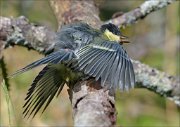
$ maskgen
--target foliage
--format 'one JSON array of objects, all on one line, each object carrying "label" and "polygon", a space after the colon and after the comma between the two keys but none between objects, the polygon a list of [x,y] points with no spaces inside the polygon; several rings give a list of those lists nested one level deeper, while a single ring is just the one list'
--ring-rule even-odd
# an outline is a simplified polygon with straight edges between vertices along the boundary
[{"label": "foliage", "polygon": [[8,91],[10,91],[10,87],[9,80],[7,77],[8,77],[7,72],[6,65],[4,61],[4,57],[3,56],[0,60],[0,66],[2,77],[3,78]]}]

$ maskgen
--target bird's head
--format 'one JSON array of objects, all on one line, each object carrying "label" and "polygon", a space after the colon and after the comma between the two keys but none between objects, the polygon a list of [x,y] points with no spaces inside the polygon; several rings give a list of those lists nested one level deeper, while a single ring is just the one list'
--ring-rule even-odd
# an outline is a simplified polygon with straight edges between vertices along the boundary
[{"label": "bird's head", "polygon": [[121,44],[125,43],[129,43],[128,37],[122,35],[118,27],[111,23],[107,24],[102,25],[100,29],[104,34],[110,41],[115,41]]}]

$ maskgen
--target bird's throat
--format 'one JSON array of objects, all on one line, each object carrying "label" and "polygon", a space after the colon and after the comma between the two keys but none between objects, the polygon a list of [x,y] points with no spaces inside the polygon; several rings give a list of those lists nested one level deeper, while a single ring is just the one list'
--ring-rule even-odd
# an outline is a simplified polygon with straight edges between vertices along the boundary
[{"label": "bird's throat", "polygon": [[120,37],[119,36],[114,34],[108,30],[106,29],[104,33],[105,36],[108,40],[113,41],[119,42],[120,41]]}]

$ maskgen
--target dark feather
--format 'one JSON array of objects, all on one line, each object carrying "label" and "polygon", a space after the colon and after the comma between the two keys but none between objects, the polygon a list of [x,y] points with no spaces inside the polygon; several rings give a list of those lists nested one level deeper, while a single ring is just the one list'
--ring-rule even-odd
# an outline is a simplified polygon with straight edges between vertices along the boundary
[{"label": "dark feather", "polygon": [[47,71],[49,68],[47,65],[46,67],[42,69],[38,75],[37,77],[36,75],[36,77],[31,85],[31,87],[29,89],[26,97],[25,99],[26,101],[28,97],[29,98],[31,96],[33,91],[35,90],[37,82],[38,82]]},{"label": "dark feather", "polygon": [[113,65],[112,66],[110,78],[111,80],[111,86],[112,84],[115,89],[117,85],[116,83],[115,85],[115,82],[116,78],[115,80],[116,75],[116,71],[118,67],[118,63],[120,58],[118,53],[117,52]]},{"label": "dark feather", "polygon": [[[107,57],[108,53],[106,52],[102,52],[102,55],[97,58],[96,63],[94,63],[94,66],[89,73],[90,75],[95,76],[96,76],[96,75],[102,67],[102,65],[107,59]],[[105,59],[103,59],[99,58],[101,57]]]},{"label": "dark feather", "polygon": [[101,65],[96,71],[96,73],[94,75],[97,81],[99,79],[106,68],[107,67],[107,63],[108,63],[110,58],[111,58],[113,54],[114,53],[110,52],[105,53],[107,54],[105,58],[106,58],[104,62],[102,59]]},{"label": "dark feather", "polygon": [[122,65],[123,59],[124,58],[120,57],[118,63],[117,67],[118,65],[116,72],[115,80],[116,78],[115,82],[114,80],[115,88],[117,88],[121,89],[120,84],[121,77],[120,79],[120,77]]},{"label": "dark feather", "polygon": [[[23,107],[25,108],[23,113],[25,117],[29,114],[29,116],[33,114],[33,118],[35,116],[37,112],[41,109],[44,104],[45,104],[43,111],[44,113],[44,111],[52,100],[55,95],[55,94],[60,93],[64,85],[65,81],[61,78],[61,74],[59,70],[56,67],[57,65],[54,66],[52,65],[50,66],[45,67],[45,69],[48,68],[48,69],[43,76],[44,77],[39,76],[42,77],[33,85],[36,85],[35,89],[33,89],[31,88],[35,86],[31,86],[30,91],[32,91],[28,93],[30,93],[26,98],[26,102]],[[40,73],[41,75],[41,72]]]},{"label": "dark feather", "polygon": [[132,63],[130,61],[129,66],[129,72],[130,76],[131,88],[134,88],[135,82],[135,78],[134,69]]},{"label": "dark feather", "polygon": [[129,69],[129,61],[126,61],[126,65],[125,76],[125,90],[129,90],[127,89],[131,88],[130,76]]},{"label": "dark feather", "polygon": [[[72,50],[68,50],[62,49],[60,50],[55,52],[50,54],[50,55],[47,56],[28,65],[25,67],[17,71],[13,74],[10,76],[12,77],[19,74],[23,73],[29,70],[39,66],[43,64],[52,63],[60,63],[62,61],[67,61],[71,59],[73,58],[72,57],[77,58],[76,57],[76,56]],[[71,57],[69,56],[73,56]]]},{"label": "dark feather", "polygon": [[131,63],[128,56],[126,52],[122,47],[122,46],[114,42],[106,41],[99,42],[95,43],[94,43],[80,49],[77,53],[78,57],[80,58],[76,60],[79,61],[71,68],[75,68],[75,70],[82,71],[86,74],[90,76],[95,77],[96,80],[101,79],[101,85],[104,86],[104,84],[108,84],[109,86],[108,85],[109,89],[111,87],[115,88],[119,87],[122,90],[131,88],[132,83],[134,82],[133,80],[134,73],[133,75],[132,65],[130,68]]},{"label": "dark feather", "polygon": [[93,70],[92,69],[96,67],[96,64],[99,59],[104,58],[102,57],[104,53],[102,50],[98,50],[100,51],[95,51],[96,53],[94,59],[91,60],[93,61],[89,63],[84,71],[85,74],[91,74],[89,73]]},{"label": "dark feather", "polygon": [[125,75],[126,61],[124,59],[122,62],[120,74],[120,82],[119,86],[120,84],[120,89],[123,90],[124,90],[125,86]]}]

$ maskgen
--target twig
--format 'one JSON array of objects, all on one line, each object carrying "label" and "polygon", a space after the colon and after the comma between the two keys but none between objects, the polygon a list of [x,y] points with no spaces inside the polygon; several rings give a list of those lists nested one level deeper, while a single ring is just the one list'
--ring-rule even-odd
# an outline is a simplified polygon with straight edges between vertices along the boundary
[{"label": "twig", "polygon": [[172,3],[176,1],[177,0],[148,0],[143,3],[138,7],[133,10],[123,14],[123,15],[120,16],[113,19],[111,19],[105,22],[106,23],[112,23],[120,27],[125,27],[125,26],[133,24],[137,22],[138,20],[143,19],[148,15],[151,13],[160,9],[167,6]]}]

